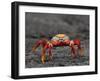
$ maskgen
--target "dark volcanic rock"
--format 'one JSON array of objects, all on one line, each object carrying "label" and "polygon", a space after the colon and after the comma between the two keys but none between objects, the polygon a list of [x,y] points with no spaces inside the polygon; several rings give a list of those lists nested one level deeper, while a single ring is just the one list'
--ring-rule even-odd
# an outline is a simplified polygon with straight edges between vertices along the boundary
[{"label": "dark volcanic rock", "polygon": [[[87,15],[76,15],[62,14],[58,14],[36,13],[32,13],[26,12],[25,17],[25,64],[26,68],[30,68],[43,67],[56,67],[61,66],[59,67],[70,66],[74,66],[89,65],[89,16]],[[71,52],[69,47],[59,47],[55,48],[54,46],[52,53],[53,53],[53,59],[51,60],[49,60],[48,55],[48,53],[46,53],[46,60],[45,64],[42,64],[41,61],[41,48],[40,46],[34,54],[32,51],[32,47],[38,39],[40,39],[45,36],[46,37],[49,39],[50,39],[55,35],[60,33],[63,33],[69,36],[71,40],[77,38],[79,38],[81,41],[82,47],[84,47],[84,56],[82,57],[77,56],[77,58],[73,59],[71,56]]]}]

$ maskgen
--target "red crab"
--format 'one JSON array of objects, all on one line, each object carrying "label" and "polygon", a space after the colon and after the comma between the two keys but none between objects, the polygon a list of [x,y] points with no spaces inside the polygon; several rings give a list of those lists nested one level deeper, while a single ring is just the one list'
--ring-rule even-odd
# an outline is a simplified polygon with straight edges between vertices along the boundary
[{"label": "red crab", "polygon": [[[77,51],[79,51],[79,55],[81,56],[84,54],[81,53],[82,51],[81,43],[79,39],[70,40],[68,36],[65,34],[58,34],[54,36],[54,38],[53,36],[51,40],[46,39],[48,38],[44,38],[42,39],[37,41],[33,47],[32,49],[34,53],[38,47],[41,46],[42,46],[41,60],[44,65],[46,58],[45,57],[46,51],[48,48],[49,58],[52,59],[52,48],[54,47],[65,46],[69,46],[71,49],[71,54],[74,59],[77,55]],[[76,48],[77,45],[77,50]]]}]

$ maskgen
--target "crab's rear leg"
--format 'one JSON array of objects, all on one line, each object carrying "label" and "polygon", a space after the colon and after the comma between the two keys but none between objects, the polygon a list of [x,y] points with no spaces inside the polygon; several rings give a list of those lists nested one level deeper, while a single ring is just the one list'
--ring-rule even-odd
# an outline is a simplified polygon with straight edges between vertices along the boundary
[{"label": "crab's rear leg", "polygon": [[41,60],[44,65],[45,61],[45,56],[46,48],[45,47],[46,41],[42,40],[38,40],[32,48],[32,51],[35,52],[37,48],[41,45],[42,45],[42,49],[41,56]]},{"label": "crab's rear leg", "polygon": [[78,45],[79,56],[82,56],[80,57],[84,56],[84,52],[83,54],[84,48],[80,47],[80,45]]},{"label": "crab's rear leg", "polygon": [[33,44],[32,51],[35,52],[36,50],[40,45],[41,43],[42,45],[42,40],[38,40],[35,44],[34,46]]}]

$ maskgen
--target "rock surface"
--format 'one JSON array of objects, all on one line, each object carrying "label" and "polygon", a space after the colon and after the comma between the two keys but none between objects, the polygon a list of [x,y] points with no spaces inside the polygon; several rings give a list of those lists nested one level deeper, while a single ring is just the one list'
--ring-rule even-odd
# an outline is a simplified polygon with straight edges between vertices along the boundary
[{"label": "rock surface", "polygon": [[[44,67],[48,67],[69,66],[76,66],[85,65],[89,65],[89,16],[87,15],[74,15],[62,14],[58,14],[36,13],[30,13],[26,12],[25,21],[25,39],[25,67],[28,68]],[[84,55],[83,57],[79,57],[79,54],[76,59],[72,59],[70,49],[69,47],[61,47],[53,48],[53,52],[52,50],[53,56],[53,60],[49,60],[48,55],[48,53],[46,53],[46,63],[44,64],[41,63],[40,57],[41,51],[41,47],[38,48],[35,54],[32,51],[32,47],[38,39],[41,39],[44,34],[48,39],[49,39],[55,35],[61,33],[63,33],[68,35],[70,38],[71,39],[79,38],[81,41],[82,47],[84,47]]]}]

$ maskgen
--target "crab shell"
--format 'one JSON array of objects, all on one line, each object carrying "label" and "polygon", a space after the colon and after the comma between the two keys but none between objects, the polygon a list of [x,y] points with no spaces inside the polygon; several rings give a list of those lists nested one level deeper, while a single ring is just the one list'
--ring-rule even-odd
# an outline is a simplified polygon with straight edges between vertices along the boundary
[{"label": "crab shell", "polygon": [[70,40],[68,36],[64,34],[59,34],[55,35],[51,40],[51,42],[55,47],[55,45],[62,46],[70,43]]}]

